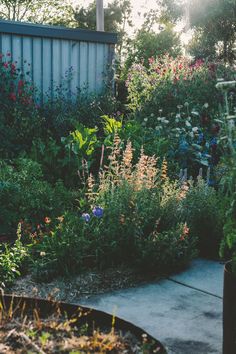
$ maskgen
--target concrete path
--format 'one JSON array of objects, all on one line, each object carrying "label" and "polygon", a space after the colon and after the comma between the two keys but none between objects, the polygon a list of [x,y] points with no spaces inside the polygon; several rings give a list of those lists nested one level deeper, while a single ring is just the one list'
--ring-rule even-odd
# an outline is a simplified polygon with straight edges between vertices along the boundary
[{"label": "concrete path", "polygon": [[222,305],[223,283],[223,264],[217,262],[200,259],[193,261],[189,269],[182,273],[160,281],[147,284],[136,287],[95,296],[83,301],[82,304],[110,313],[114,314],[131,322],[141,327],[164,344],[169,354],[206,354],[211,353],[222,354]]}]

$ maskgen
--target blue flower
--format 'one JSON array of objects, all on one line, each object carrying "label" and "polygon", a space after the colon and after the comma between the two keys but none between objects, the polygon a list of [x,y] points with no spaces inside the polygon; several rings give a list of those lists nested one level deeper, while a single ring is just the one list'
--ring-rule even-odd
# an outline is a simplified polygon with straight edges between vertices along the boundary
[{"label": "blue flower", "polygon": [[95,208],[94,206],[93,212],[92,210],[94,216],[98,218],[102,218],[103,217],[103,213],[104,211],[102,207],[96,206]]},{"label": "blue flower", "polygon": [[82,214],[82,218],[85,222],[89,222],[91,218],[91,217],[88,213],[84,213]]},{"label": "blue flower", "polygon": [[211,147],[212,146],[216,146],[217,144],[217,138],[215,137],[213,137],[210,142]]},{"label": "blue flower", "polygon": [[189,148],[189,144],[188,143],[185,139],[181,139],[179,146],[179,151],[182,155],[183,154],[187,152]]},{"label": "blue flower", "polygon": [[204,134],[202,133],[200,133],[198,137],[197,145],[198,143],[199,145],[203,143],[204,141]]}]

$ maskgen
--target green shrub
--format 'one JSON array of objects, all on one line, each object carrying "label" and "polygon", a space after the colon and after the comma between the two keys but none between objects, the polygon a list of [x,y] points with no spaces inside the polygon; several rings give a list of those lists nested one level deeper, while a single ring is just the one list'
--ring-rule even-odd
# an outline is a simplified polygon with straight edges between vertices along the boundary
[{"label": "green shrub", "polygon": [[196,248],[196,239],[189,235],[189,230],[186,224],[177,224],[174,228],[167,231],[153,231],[153,233],[143,240],[139,240],[137,244],[138,250],[138,257],[136,261],[137,266],[142,270],[162,274],[168,274],[172,272],[177,272],[181,270],[197,255]]},{"label": "green shrub", "polygon": [[221,243],[220,254],[224,259],[232,259],[232,270],[236,275],[236,201],[236,131],[235,120],[236,116],[235,107],[235,97],[234,92],[236,84],[234,80],[233,82],[222,82],[217,84],[218,89],[221,90],[225,98],[225,106],[221,113],[221,148],[224,154],[222,159],[220,168],[222,171],[220,178],[220,183],[219,183],[222,193],[227,196],[228,200],[225,210],[224,238]]},{"label": "green shrub", "polygon": [[205,103],[209,104],[210,110],[214,112],[218,110],[218,100],[219,94],[215,86],[218,77],[222,78],[222,76],[231,74],[231,70],[214,63],[207,63],[199,60],[193,64],[190,60],[184,57],[178,57],[174,59],[167,55],[151,60],[148,70],[141,64],[134,64],[128,76],[127,84],[129,93],[130,107],[132,110],[137,112],[142,119],[147,118],[155,125],[159,110],[162,110],[164,116],[175,113],[177,106],[182,105],[186,102],[196,110],[200,110]]},{"label": "green shrub", "polygon": [[66,190],[61,182],[59,181],[53,186],[43,180],[43,176],[41,168],[39,164],[31,160],[25,159],[17,159],[9,163],[0,161],[0,197],[1,201],[0,210],[0,227],[1,233],[15,234],[17,225],[20,220],[24,220],[34,225],[39,223],[47,216],[57,216],[63,213],[66,208],[70,207],[71,201],[71,192]]},{"label": "green shrub", "polygon": [[24,262],[28,256],[27,248],[23,245],[20,239],[17,239],[13,245],[1,245],[0,250],[0,287],[4,287],[8,285],[11,285],[17,277],[21,275],[21,273],[20,272]]},{"label": "green shrub", "polygon": [[21,73],[21,69],[17,69],[17,64],[12,61],[10,53],[8,57],[1,56],[2,58],[0,64],[0,104],[1,108],[0,115],[0,156],[6,158],[11,158],[16,156],[23,152],[29,151],[32,144],[32,139],[41,134],[42,122],[42,118],[39,114],[38,108],[35,102],[34,97],[35,89],[30,79],[29,72],[24,75]]},{"label": "green shrub", "polygon": [[53,225],[48,225],[39,235],[32,238],[32,242],[31,255],[33,275],[37,278],[46,281],[56,275],[68,275],[80,272],[83,268],[83,259],[89,252],[89,246],[90,242],[87,234],[86,236],[84,228],[85,226],[83,221],[79,215],[75,213],[68,213],[59,220],[53,221]]},{"label": "green shrub", "polygon": [[140,266],[146,264],[144,269],[150,269],[154,266],[158,272],[166,272],[187,264],[196,253],[196,249],[194,241],[194,236],[188,237],[188,228],[186,224],[179,225],[179,217],[173,218],[172,213],[180,207],[179,193],[181,192],[176,183],[170,182],[166,175],[166,166],[164,162],[161,171],[156,166],[157,158],[146,156],[142,150],[139,160],[136,164],[132,165],[133,153],[132,146],[129,142],[122,153],[120,140],[116,134],[114,144],[108,159],[110,165],[100,172],[99,181],[95,181],[91,174],[88,179],[86,196],[87,200],[81,199],[78,212],[68,213],[62,222],[45,231],[34,243],[32,248],[33,268],[37,276],[47,278],[57,274],[68,274],[78,272],[87,267],[88,258],[92,261],[92,265],[101,268],[124,264],[134,266]]},{"label": "green shrub", "polygon": [[222,195],[218,193],[215,189],[207,185],[207,184],[203,179],[199,178],[196,185],[191,185],[182,203],[182,220],[186,221],[190,229],[190,233],[198,238],[198,246],[201,256],[217,258],[219,254],[219,247],[223,236],[224,214],[224,199]]}]

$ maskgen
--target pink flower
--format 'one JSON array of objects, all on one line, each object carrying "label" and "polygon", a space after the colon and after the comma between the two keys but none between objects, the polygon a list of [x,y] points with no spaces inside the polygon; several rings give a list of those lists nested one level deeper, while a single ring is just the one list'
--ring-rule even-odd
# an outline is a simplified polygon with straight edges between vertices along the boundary
[{"label": "pink flower", "polygon": [[152,57],[148,59],[150,65],[153,64],[154,60],[154,57]]}]

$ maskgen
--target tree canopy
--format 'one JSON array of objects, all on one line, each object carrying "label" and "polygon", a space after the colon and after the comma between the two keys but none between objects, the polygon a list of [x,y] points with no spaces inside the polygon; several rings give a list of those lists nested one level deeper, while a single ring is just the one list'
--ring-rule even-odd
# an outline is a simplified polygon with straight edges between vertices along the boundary
[{"label": "tree canopy", "polygon": [[173,22],[179,19],[184,19],[194,31],[194,35],[189,47],[189,53],[196,57],[208,57],[212,59],[223,59],[225,62],[232,63],[236,60],[235,48],[236,40],[236,0],[190,0],[186,1],[174,0],[157,0],[157,4],[161,2],[163,9],[163,18],[167,18]]},{"label": "tree canopy", "polygon": [[56,0],[0,0],[0,18],[7,20],[20,21],[27,21],[37,23],[47,24],[66,25],[70,25],[72,19],[73,9],[70,1]]}]

